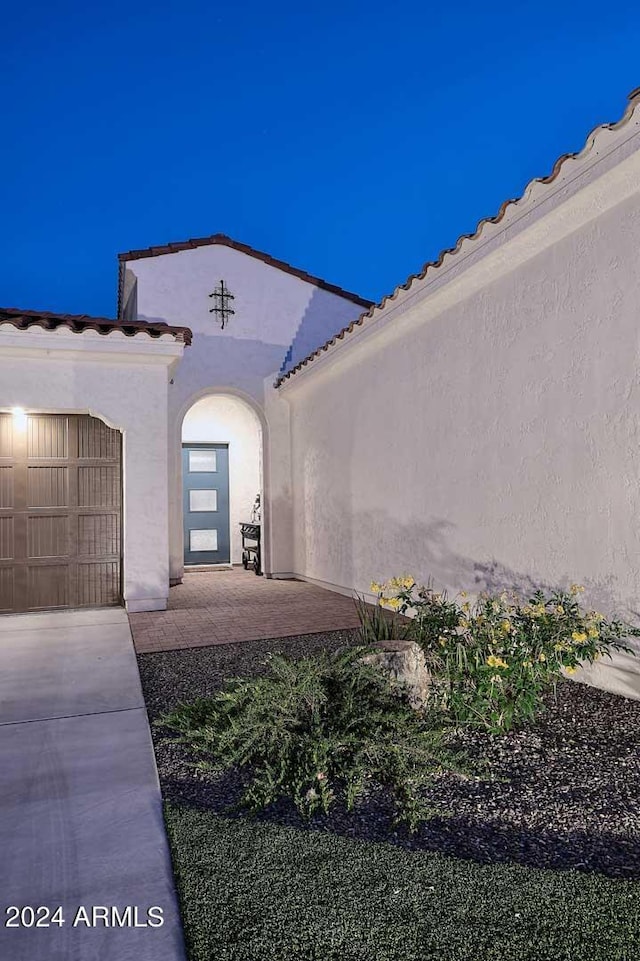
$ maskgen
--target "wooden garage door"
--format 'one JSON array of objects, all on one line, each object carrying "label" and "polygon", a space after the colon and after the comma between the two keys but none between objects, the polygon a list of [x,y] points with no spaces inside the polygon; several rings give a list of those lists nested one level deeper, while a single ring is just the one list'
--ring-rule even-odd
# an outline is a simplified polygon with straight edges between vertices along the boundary
[{"label": "wooden garage door", "polygon": [[0,414],[0,612],[5,613],[120,604],[121,533],[121,435],[94,417],[75,415],[28,415],[26,421],[10,414]]}]

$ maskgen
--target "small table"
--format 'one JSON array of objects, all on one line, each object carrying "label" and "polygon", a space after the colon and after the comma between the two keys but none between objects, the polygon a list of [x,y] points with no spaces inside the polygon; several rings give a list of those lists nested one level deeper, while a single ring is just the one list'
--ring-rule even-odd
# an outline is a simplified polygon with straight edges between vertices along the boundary
[{"label": "small table", "polygon": [[[242,562],[246,571],[251,564],[256,575],[261,576],[260,553],[261,525],[253,523],[240,523],[242,539]],[[257,542],[254,544],[246,544],[247,540]]]}]

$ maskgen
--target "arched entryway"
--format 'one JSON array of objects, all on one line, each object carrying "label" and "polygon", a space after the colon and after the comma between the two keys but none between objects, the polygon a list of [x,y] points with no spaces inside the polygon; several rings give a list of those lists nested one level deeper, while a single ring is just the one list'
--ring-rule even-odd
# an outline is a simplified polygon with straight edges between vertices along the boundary
[{"label": "arched entryway", "polygon": [[241,564],[242,558],[241,523],[250,521],[257,495],[263,503],[263,431],[261,421],[253,407],[241,397],[231,393],[217,392],[200,397],[187,410],[182,421],[181,432],[182,496],[182,560],[185,572],[194,567]]}]

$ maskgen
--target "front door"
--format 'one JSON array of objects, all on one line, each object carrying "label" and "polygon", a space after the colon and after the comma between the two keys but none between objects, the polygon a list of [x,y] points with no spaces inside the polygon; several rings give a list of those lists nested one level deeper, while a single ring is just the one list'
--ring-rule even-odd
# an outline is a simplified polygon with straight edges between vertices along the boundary
[{"label": "front door", "polygon": [[228,444],[188,444],[183,446],[183,499],[184,565],[230,563],[229,492]]}]

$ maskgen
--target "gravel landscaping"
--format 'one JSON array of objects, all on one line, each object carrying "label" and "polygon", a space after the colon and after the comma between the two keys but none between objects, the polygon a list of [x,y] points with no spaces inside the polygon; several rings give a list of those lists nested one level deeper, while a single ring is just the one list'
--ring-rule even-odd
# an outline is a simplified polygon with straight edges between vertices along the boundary
[{"label": "gravel landscaping", "polygon": [[[337,807],[328,814],[313,817],[311,829],[369,841],[386,841],[408,850],[431,851],[484,864],[510,863],[540,868],[598,872],[611,878],[640,879],[640,703],[568,680],[559,680],[555,697],[552,689],[543,697],[547,712],[528,729],[497,736],[481,732],[457,734],[454,744],[464,749],[471,758],[488,758],[495,776],[509,781],[464,781],[451,775],[442,775],[430,790],[429,799],[453,812],[452,818],[434,818],[412,836],[404,828],[390,830],[391,806],[383,791],[374,792],[353,815]],[[152,721],[181,702],[215,693],[230,676],[251,677],[263,672],[266,655],[278,651],[293,657],[356,643],[356,630],[326,633],[142,655],[138,660],[149,716]],[[238,776],[211,777],[194,770],[183,745],[162,742],[168,733],[152,727],[163,797],[169,803],[228,815],[227,806],[236,802],[242,789]],[[280,802],[258,816],[258,821],[295,827],[305,824],[289,802]]]}]

